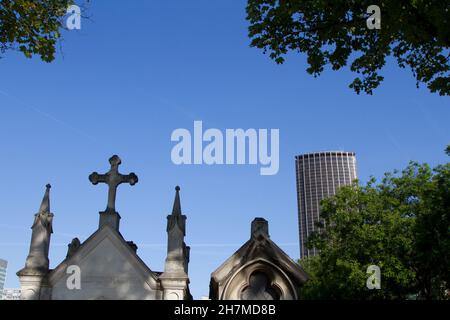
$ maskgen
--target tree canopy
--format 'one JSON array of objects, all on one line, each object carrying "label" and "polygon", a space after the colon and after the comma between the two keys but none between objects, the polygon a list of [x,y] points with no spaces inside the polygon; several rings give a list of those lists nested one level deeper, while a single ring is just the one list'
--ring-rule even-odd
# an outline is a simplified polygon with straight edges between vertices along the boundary
[{"label": "tree canopy", "polygon": [[[429,299],[449,299],[450,275],[450,163],[431,168],[426,164],[412,163],[400,173],[387,173],[380,184],[373,179],[364,186],[356,184],[340,188],[336,195],[324,200],[321,207],[321,220],[318,224],[318,230],[309,237],[307,247],[320,249],[320,255],[304,259],[300,262],[311,277],[301,292],[304,299],[404,299],[408,298]],[[369,290],[365,284],[368,278],[367,269],[371,264],[381,268],[381,290]]]},{"label": "tree canopy", "polygon": [[[418,87],[420,83],[426,84],[430,91],[445,95],[450,95],[450,65],[449,61],[450,31],[450,8],[447,0],[382,0],[378,1],[366,0],[355,1],[337,0],[248,0],[247,9],[247,19],[250,23],[249,30],[251,45],[270,53],[270,57],[278,63],[283,63],[288,51],[306,53],[308,65],[307,72],[315,76],[320,75],[327,64],[334,70],[338,70],[350,64],[350,70],[359,74],[349,86],[358,93],[363,92],[372,94],[384,79],[380,72],[389,56],[394,57],[401,68],[411,68]],[[370,30],[365,22],[370,16],[366,9],[373,3],[381,8],[381,29]]]},{"label": "tree canopy", "polygon": [[26,56],[30,58],[34,55],[39,55],[43,61],[50,62],[54,60],[56,43],[61,36],[60,30],[63,28],[64,18],[67,9],[73,2],[73,0],[0,0],[0,52],[5,53],[8,49],[19,50]]}]

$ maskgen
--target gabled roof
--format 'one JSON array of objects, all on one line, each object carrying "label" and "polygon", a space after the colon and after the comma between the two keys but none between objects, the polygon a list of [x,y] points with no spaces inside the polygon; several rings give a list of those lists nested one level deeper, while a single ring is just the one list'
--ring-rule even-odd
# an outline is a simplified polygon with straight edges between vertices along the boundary
[{"label": "gabled roof", "polygon": [[257,237],[253,236],[240,248],[218,268],[213,272],[211,276],[214,281],[221,284],[225,283],[242,267],[250,263],[257,261],[265,261],[274,264],[280,268],[293,280],[299,284],[302,284],[308,280],[308,276],[301,266],[290,258],[287,254],[270,239],[268,235],[260,234]]},{"label": "gabled roof", "polygon": [[106,238],[110,240],[122,255],[131,263],[136,266],[136,269],[144,281],[148,283],[151,288],[156,289],[159,287],[159,278],[158,273],[151,271],[150,269],[130,246],[119,232],[108,225],[104,225],[90,236],[87,240],[82,243],[72,256],[68,257],[63,261],[54,269],[50,272],[48,277],[50,284],[53,284],[66,275],[66,270],[69,265],[78,265],[83,260]]}]

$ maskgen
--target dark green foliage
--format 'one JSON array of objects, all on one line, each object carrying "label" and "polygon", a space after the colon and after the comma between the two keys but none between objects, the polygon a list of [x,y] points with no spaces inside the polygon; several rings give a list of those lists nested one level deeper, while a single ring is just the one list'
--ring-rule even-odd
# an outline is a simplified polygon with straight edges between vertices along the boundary
[{"label": "dark green foliage", "polygon": [[[290,51],[306,53],[309,66],[307,72],[316,76],[321,74],[325,66],[329,65],[333,70],[338,70],[350,63],[350,70],[359,74],[350,85],[357,93],[364,92],[371,94],[384,79],[378,72],[385,65],[387,56],[393,56],[401,68],[409,67],[418,83],[425,83],[431,92],[436,92],[442,95],[450,95],[450,69],[449,56],[450,34],[450,8],[448,0],[386,0],[382,1],[362,0],[358,1],[338,0],[248,0],[247,11],[247,19],[250,23],[249,34],[251,45],[269,52],[272,59],[283,64],[285,55]],[[366,25],[368,5],[379,5],[381,12],[381,30],[369,30]]]},{"label": "dark green foliage", "polygon": [[34,55],[39,55],[43,61],[50,62],[54,60],[55,54],[55,46],[61,35],[60,32],[64,25],[64,18],[67,8],[74,2],[71,0],[0,0],[0,50],[3,54],[7,50],[13,49],[20,50],[28,59]]}]

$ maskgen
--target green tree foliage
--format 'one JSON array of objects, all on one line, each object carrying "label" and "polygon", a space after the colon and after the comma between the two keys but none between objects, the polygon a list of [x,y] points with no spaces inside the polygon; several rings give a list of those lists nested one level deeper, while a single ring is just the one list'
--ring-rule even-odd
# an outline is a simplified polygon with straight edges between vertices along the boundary
[{"label": "green tree foliage", "polygon": [[54,60],[55,54],[55,48],[57,41],[61,36],[60,31],[64,24],[64,18],[67,8],[74,2],[71,0],[0,0],[0,49],[1,53],[11,49],[20,50],[28,59],[34,55],[39,55],[43,61],[50,62]]},{"label": "green tree foliage", "polygon": [[[307,72],[316,76],[321,74],[327,64],[334,70],[339,70],[350,62],[350,70],[359,74],[350,85],[357,93],[364,92],[371,94],[384,79],[378,72],[385,65],[387,57],[393,56],[401,68],[410,67],[418,84],[425,83],[431,92],[436,92],[442,95],[450,95],[450,71],[449,56],[450,34],[450,10],[448,0],[382,0],[378,1],[366,0],[355,1],[339,0],[248,0],[247,11],[247,19],[250,23],[249,30],[251,45],[270,53],[270,57],[278,63],[283,63],[285,55],[290,51],[306,53],[309,66]],[[381,8],[381,30],[368,30],[366,23],[368,17],[367,8],[375,4]]]},{"label": "green tree foliage", "polygon": [[[448,292],[450,288],[450,162],[432,169],[425,164],[412,163],[400,173],[387,173],[380,184],[373,179],[364,186],[354,185],[340,188],[336,195],[322,201],[320,229],[310,236],[307,244],[309,248],[315,247],[320,250],[320,256],[304,259],[300,262],[311,277],[301,292],[304,299],[404,299],[408,298],[431,299],[449,299]],[[378,265],[381,270],[381,290],[369,290],[365,284],[369,276],[366,272],[369,265]]]}]

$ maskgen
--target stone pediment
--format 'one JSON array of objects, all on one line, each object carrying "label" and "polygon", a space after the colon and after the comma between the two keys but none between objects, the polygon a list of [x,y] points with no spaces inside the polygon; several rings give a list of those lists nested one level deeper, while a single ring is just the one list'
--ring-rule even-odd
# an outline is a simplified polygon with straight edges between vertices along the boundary
[{"label": "stone pediment", "polygon": [[298,263],[294,261],[279,247],[271,240],[268,234],[268,228],[267,221],[258,218],[253,221],[251,238],[218,268],[212,273],[211,277],[210,298],[223,300],[238,299],[245,299],[245,290],[249,288],[252,275],[262,273],[269,283],[270,291],[274,292],[274,298],[281,299],[298,299],[298,288],[307,281],[308,276]]},{"label": "stone pediment", "polygon": [[[160,282],[157,273],[152,272],[136,253],[132,246],[124,240],[120,233],[108,225],[104,225],[79,246],[75,252],[49,273],[48,281],[52,289],[52,299],[137,299],[159,299]],[[80,271],[81,290],[74,289],[70,290],[67,286],[67,278],[72,275],[66,271],[69,266],[78,266]]]},{"label": "stone pediment", "polygon": [[294,261],[280,248],[270,239],[255,241],[253,239],[248,241],[218,268],[212,273],[212,277],[219,282],[225,282],[239,269],[258,260],[276,264],[280,269],[294,277],[299,283],[304,283],[308,278],[306,273],[299,264]]},{"label": "stone pediment", "polygon": [[125,300],[166,300],[170,299],[183,300],[192,299],[189,288],[188,266],[190,249],[184,241],[186,233],[186,216],[181,213],[180,187],[176,186],[175,198],[172,213],[167,216],[167,255],[163,272],[153,272],[141,259],[137,254],[137,245],[132,241],[126,241],[119,231],[121,217],[115,207],[118,185],[125,184],[135,185],[139,181],[136,173],[123,174],[119,173],[120,157],[114,154],[109,160],[110,170],[103,174],[94,172],[88,177],[92,184],[105,183],[108,187],[108,202],[105,210],[100,212],[99,228],[82,244],[78,238],[74,238],[68,246],[66,258],[54,269],[50,271],[48,258],[52,229],[53,215],[50,211],[50,185],[48,184],[38,213],[35,217],[32,229],[30,249],[24,267],[17,273],[21,284],[21,300]]}]

